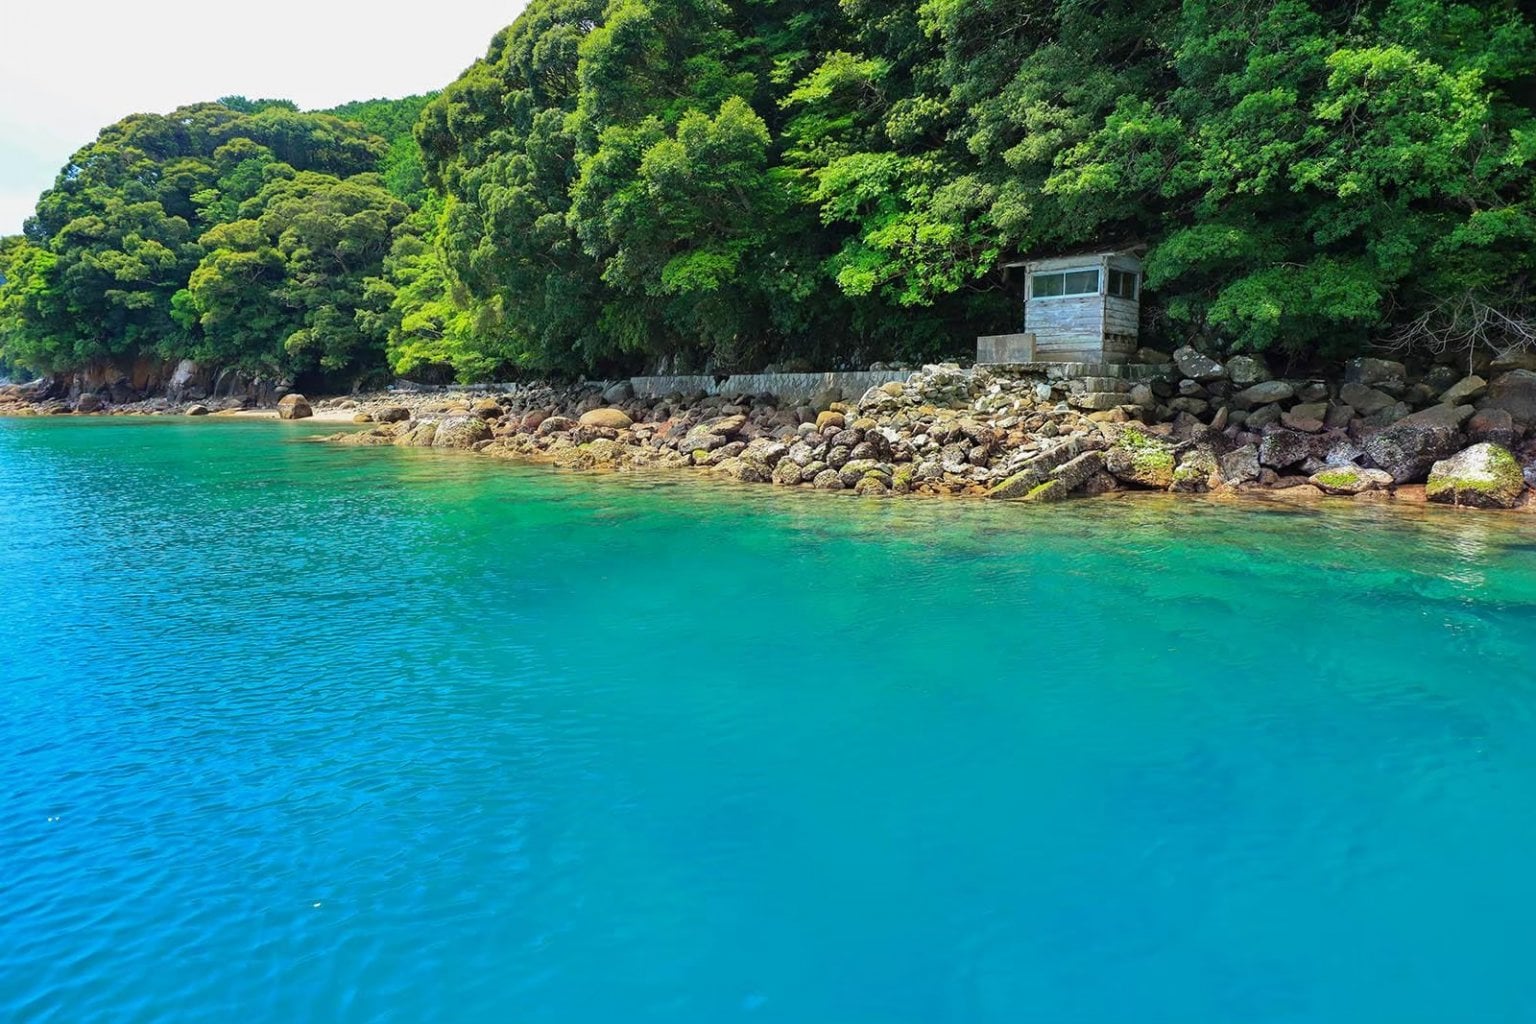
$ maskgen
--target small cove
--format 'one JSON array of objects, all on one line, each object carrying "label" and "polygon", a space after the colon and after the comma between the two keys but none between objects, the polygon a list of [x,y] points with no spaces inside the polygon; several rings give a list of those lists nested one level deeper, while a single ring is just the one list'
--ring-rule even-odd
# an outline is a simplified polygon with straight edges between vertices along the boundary
[{"label": "small cove", "polygon": [[0,422],[0,879],[0,1015],[17,1020],[799,1021],[822,1022],[1500,1020],[1536,1013],[1524,976],[1536,766],[1536,570],[1528,519],[1350,505],[1240,506],[1189,498],[1109,499],[1040,509],[961,501],[870,501],[656,476],[580,476],[436,452],[294,444],[325,428],[273,423],[71,419]]}]

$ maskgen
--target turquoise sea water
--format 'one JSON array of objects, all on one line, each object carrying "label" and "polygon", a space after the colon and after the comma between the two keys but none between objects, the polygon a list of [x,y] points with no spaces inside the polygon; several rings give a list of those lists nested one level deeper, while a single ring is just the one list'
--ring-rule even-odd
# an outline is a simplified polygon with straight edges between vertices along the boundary
[{"label": "turquoise sea water", "polygon": [[1536,908],[1536,523],[1522,518],[1329,509],[1233,508],[1187,500],[1107,500],[1041,509],[939,501],[872,502],[665,478],[579,477],[437,452],[332,448],[296,442],[317,429],[270,423],[57,420],[0,422],[0,1021],[900,1022],[1427,1022],[1536,1020],[1529,954]]}]

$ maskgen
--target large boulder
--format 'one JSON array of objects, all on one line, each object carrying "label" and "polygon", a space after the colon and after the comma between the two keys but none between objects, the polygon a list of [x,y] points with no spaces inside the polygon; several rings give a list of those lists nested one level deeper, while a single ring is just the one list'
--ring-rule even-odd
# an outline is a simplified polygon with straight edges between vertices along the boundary
[{"label": "large boulder", "polygon": [[473,415],[458,415],[448,417],[439,422],[431,446],[441,448],[470,449],[478,442],[488,440],[492,437],[491,427],[485,420]]},{"label": "large boulder", "polygon": [[1406,367],[1401,362],[1368,357],[1355,359],[1345,364],[1345,378],[1347,382],[1399,392],[1405,386],[1407,374]]},{"label": "large boulder", "polygon": [[1281,428],[1267,431],[1261,441],[1259,453],[1261,465],[1277,469],[1283,469],[1303,462],[1316,454],[1320,443],[1318,436],[1304,432]]},{"label": "large boulder", "polygon": [[1015,471],[990,491],[987,496],[994,499],[1009,499],[1022,498],[1048,479],[1052,472],[1083,453],[1082,442],[1076,438],[1071,438],[1032,457],[1015,467]]},{"label": "large boulder", "polygon": [[1178,370],[1184,377],[1202,382],[1224,379],[1227,375],[1227,370],[1222,364],[1187,345],[1176,350],[1173,354],[1173,360]]},{"label": "large boulder", "polygon": [[612,405],[618,405],[630,401],[636,396],[632,383],[628,380],[622,380],[607,388],[602,394],[603,400]]},{"label": "large boulder", "polygon": [[1105,467],[1109,473],[1124,483],[1136,487],[1166,490],[1173,483],[1176,460],[1171,447],[1138,431],[1125,430],[1105,455]]},{"label": "large boulder", "polygon": [[101,397],[92,393],[86,393],[80,395],[75,404],[75,411],[79,413],[92,413],[99,412],[105,407],[105,403]]},{"label": "large boulder", "polygon": [[1246,444],[1228,453],[1220,461],[1220,470],[1223,481],[1229,485],[1234,485],[1253,482],[1259,478],[1261,470],[1258,445]]},{"label": "large boulder", "polygon": [[410,410],[403,406],[393,405],[383,407],[373,412],[374,420],[379,423],[387,423],[404,422],[411,419]]},{"label": "large boulder", "polygon": [[1479,411],[1468,421],[1466,429],[1469,440],[1475,443],[1489,442],[1507,447],[1513,446],[1515,438],[1514,420],[1505,409],[1490,408]]},{"label": "large boulder", "polygon": [[1413,483],[1424,478],[1434,463],[1457,452],[1463,445],[1462,425],[1475,413],[1471,406],[1437,405],[1405,417],[1367,437],[1364,442],[1365,453],[1376,466],[1390,473],[1397,484]]},{"label": "large boulder", "polygon": [[1523,426],[1536,425],[1536,371],[1517,369],[1503,374],[1493,380],[1488,389],[1486,399],[1482,404],[1483,408],[1503,409],[1508,412],[1516,423]]},{"label": "large boulder", "polygon": [[1352,496],[1367,491],[1388,488],[1393,484],[1392,476],[1383,470],[1366,468],[1350,463],[1327,466],[1308,477],[1308,482],[1328,494]]},{"label": "large boulder", "polygon": [[1241,410],[1286,401],[1294,397],[1295,391],[1291,385],[1283,381],[1270,380],[1255,384],[1233,395],[1233,404]]},{"label": "large boulder", "polygon": [[1443,391],[1438,398],[1440,402],[1455,406],[1468,404],[1483,396],[1487,392],[1488,384],[1485,379],[1477,375],[1471,375],[1460,380]]},{"label": "large boulder", "polygon": [[1480,508],[1512,508],[1525,488],[1525,482],[1520,465],[1507,449],[1491,443],[1482,443],[1472,446],[1448,459],[1436,462],[1430,470],[1426,491],[1428,500],[1439,503]]},{"label": "large boulder", "polygon": [[633,422],[629,416],[620,409],[608,407],[591,410],[582,414],[577,422],[582,426],[619,430],[629,428]]},{"label": "large boulder", "polygon": [[1104,458],[1101,451],[1088,451],[1062,464],[1050,472],[1050,479],[1060,483],[1067,492],[1079,490],[1090,480],[1104,472]]},{"label": "large boulder", "polygon": [[1364,384],[1356,382],[1348,382],[1342,386],[1339,397],[1342,402],[1350,406],[1363,416],[1368,416],[1395,405],[1397,400],[1391,395]]},{"label": "large boulder", "polygon": [[277,412],[280,419],[285,420],[294,420],[313,417],[313,410],[304,395],[296,393],[290,393],[277,402]]},{"label": "large boulder", "polygon": [[1225,367],[1229,378],[1233,384],[1241,388],[1245,388],[1272,378],[1272,374],[1262,358],[1239,355],[1228,360]]}]

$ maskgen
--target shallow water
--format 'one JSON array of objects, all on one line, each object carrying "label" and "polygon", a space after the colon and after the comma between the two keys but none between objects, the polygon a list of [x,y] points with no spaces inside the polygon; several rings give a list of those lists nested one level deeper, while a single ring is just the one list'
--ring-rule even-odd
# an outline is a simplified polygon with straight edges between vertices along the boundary
[{"label": "shallow water", "polygon": [[1536,1019],[1528,952],[1536,895],[1536,552],[1526,519],[1364,508],[1232,508],[1186,500],[1103,500],[1042,509],[942,501],[877,502],[658,478],[572,476],[441,453],[296,444],[316,428],[279,423],[71,420],[0,422],[0,1020],[26,1021],[909,1022],[1432,1022]]}]

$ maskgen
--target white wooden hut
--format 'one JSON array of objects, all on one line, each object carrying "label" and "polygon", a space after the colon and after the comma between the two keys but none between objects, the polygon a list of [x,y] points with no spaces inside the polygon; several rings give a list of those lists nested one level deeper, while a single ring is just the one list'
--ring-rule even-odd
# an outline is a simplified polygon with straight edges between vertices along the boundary
[{"label": "white wooden hut", "polygon": [[978,363],[1062,362],[1119,364],[1128,363],[1138,347],[1141,276],[1141,261],[1129,252],[1117,251],[1007,263],[1009,269],[1023,268],[1025,275],[1023,334],[978,339]]}]

